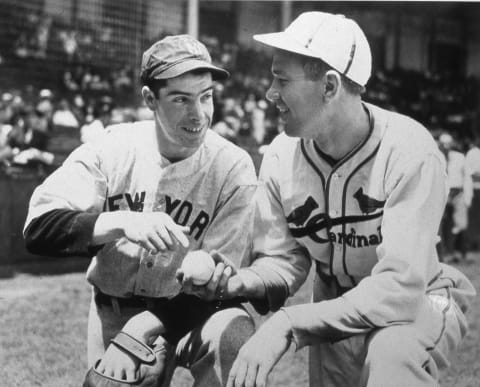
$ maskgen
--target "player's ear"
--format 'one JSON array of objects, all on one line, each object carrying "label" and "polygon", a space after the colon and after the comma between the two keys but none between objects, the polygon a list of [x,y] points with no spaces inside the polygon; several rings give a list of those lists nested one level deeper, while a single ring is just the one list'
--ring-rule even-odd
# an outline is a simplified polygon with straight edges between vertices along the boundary
[{"label": "player's ear", "polygon": [[142,95],[146,104],[152,111],[155,110],[155,101],[156,99],[154,94],[152,90],[147,86],[143,86],[141,90]]},{"label": "player's ear", "polygon": [[324,97],[327,99],[332,99],[337,93],[339,89],[341,82],[340,76],[338,72],[334,70],[330,70],[325,73],[324,80],[325,80],[324,89]]}]

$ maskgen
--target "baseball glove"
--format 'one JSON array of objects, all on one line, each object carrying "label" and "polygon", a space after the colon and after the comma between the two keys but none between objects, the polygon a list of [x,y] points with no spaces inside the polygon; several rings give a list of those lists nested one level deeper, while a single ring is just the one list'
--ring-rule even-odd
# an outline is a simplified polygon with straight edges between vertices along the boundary
[{"label": "baseball glove", "polygon": [[115,338],[111,341],[112,343],[140,361],[138,378],[134,380],[121,380],[108,376],[106,376],[97,371],[96,368],[100,360],[92,367],[89,370],[86,375],[83,387],[125,387],[129,386],[140,387],[155,387],[160,386],[163,372],[165,367],[166,351],[165,346],[159,344],[155,345],[151,348],[133,337],[124,332],[119,332]]}]

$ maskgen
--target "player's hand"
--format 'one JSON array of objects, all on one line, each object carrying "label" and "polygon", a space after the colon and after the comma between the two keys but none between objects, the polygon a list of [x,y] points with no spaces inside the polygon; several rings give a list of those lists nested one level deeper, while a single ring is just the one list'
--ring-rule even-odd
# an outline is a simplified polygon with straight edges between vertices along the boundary
[{"label": "player's hand", "polygon": [[185,226],[181,226],[175,223],[169,215],[163,212],[152,212],[148,213],[132,212],[126,212],[122,224],[123,233],[126,238],[132,242],[138,244],[152,254],[169,250],[175,250],[180,246],[188,249],[189,241],[186,235],[190,232],[190,228]]},{"label": "player's hand", "polygon": [[204,285],[194,285],[191,278],[187,278],[184,274],[181,269],[178,270],[176,276],[178,282],[182,285],[182,289],[184,293],[196,295],[198,297],[205,300],[224,299],[230,298],[233,296],[228,291],[228,283],[231,277],[237,273],[235,266],[231,261],[222,254],[215,250],[210,253],[216,264],[214,272],[211,279]]},{"label": "player's hand", "polygon": [[263,387],[267,386],[268,376],[275,365],[288,349],[291,342],[291,324],[285,312],[279,311],[264,323],[260,328],[241,348],[229,374],[227,387]]},{"label": "player's hand", "polygon": [[138,378],[137,372],[139,367],[139,361],[114,345],[110,344],[96,368],[97,371],[105,376],[121,380],[134,380]]}]

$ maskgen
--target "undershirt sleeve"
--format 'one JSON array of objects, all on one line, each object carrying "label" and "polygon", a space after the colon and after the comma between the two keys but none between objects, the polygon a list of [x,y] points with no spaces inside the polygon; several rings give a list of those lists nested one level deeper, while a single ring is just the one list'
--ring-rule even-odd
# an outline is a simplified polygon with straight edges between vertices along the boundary
[{"label": "undershirt sleeve", "polygon": [[91,213],[80,211],[64,209],[54,209],[43,214],[31,220],[24,232],[26,248],[30,252],[34,254],[45,255],[56,257],[78,256],[93,257],[102,246],[92,246],[91,242],[94,226],[100,213]]}]

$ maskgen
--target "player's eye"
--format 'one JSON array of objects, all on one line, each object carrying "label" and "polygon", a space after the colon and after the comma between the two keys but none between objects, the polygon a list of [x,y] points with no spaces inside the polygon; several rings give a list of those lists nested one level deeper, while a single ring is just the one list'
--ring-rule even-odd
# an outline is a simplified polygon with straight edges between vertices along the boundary
[{"label": "player's eye", "polygon": [[208,93],[206,94],[201,97],[201,101],[204,102],[210,101],[213,97],[213,93]]},{"label": "player's eye", "polygon": [[175,97],[172,101],[175,103],[185,103],[187,100],[187,98],[183,96],[177,96],[179,97]]},{"label": "player's eye", "polygon": [[289,80],[285,78],[281,78],[276,76],[275,78],[274,76],[275,81],[281,86],[286,86],[289,82]]}]

